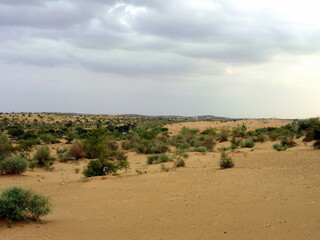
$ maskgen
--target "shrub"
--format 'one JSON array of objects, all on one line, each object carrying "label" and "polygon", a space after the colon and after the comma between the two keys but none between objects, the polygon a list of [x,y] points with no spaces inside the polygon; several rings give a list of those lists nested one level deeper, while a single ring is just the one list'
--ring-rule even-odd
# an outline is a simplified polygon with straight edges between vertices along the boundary
[{"label": "shrub", "polygon": [[73,142],[69,150],[70,152],[70,154],[76,161],[84,157],[85,153],[84,155],[84,150],[83,145],[79,142]]},{"label": "shrub", "polygon": [[16,147],[17,151],[26,156],[30,155],[29,154],[32,150],[35,145],[40,144],[39,140],[32,139],[29,139],[25,140],[21,140],[18,142],[18,146]]},{"label": "shrub", "polygon": [[165,154],[159,154],[155,155],[151,155],[147,157],[147,164],[156,164],[166,162],[172,161],[171,160],[170,156],[169,156]]},{"label": "shrub", "polygon": [[50,134],[44,134],[46,135],[41,135],[40,138],[44,143],[49,144],[59,143],[60,142],[59,139],[58,141],[56,137]]},{"label": "shrub", "polygon": [[244,148],[250,148],[254,147],[255,144],[254,143],[252,139],[246,139],[242,144],[241,146]]},{"label": "shrub", "polygon": [[314,148],[315,149],[320,149],[320,140],[318,140],[313,144]]},{"label": "shrub", "polygon": [[266,137],[262,134],[260,134],[258,135],[253,137],[253,141],[256,142],[261,142],[262,143],[266,141]]},{"label": "shrub", "polygon": [[135,148],[139,145],[140,141],[140,138],[136,136],[129,136],[127,140],[126,138],[121,144],[121,148],[124,150],[127,150]]},{"label": "shrub", "polygon": [[87,167],[83,172],[83,173],[86,177],[101,176],[107,175],[109,174],[113,174],[113,175],[117,174],[117,171],[122,169],[126,169],[126,171],[129,167],[129,163],[125,160],[115,161],[103,160],[97,159],[99,160],[93,160],[88,163]]},{"label": "shrub", "polygon": [[207,149],[204,147],[193,147],[189,149],[191,150],[189,151],[194,152],[207,152]]},{"label": "shrub", "polygon": [[284,151],[288,148],[287,147],[280,144],[274,144],[273,147],[275,150],[280,151]]},{"label": "shrub", "polygon": [[237,127],[235,127],[232,131],[232,135],[235,137],[239,137],[243,138],[245,137],[247,128],[245,124],[239,125],[238,123]]},{"label": "shrub", "polygon": [[185,135],[197,135],[195,134],[199,133],[200,130],[198,129],[192,129],[187,127],[183,127],[180,131],[180,134]]},{"label": "shrub", "polygon": [[104,134],[98,131],[93,131],[95,132],[90,133],[84,141],[83,144],[86,157],[90,159],[99,158],[105,158],[106,153],[107,149],[106,144],[106,138]]},{"label": "shrub", "polygon": [[181,149],[179,148],[175,150],[175,154],[179,154],[177,155],[182,154],[188,152],[188,149]]},{"label": "shrub", "polygon": [[49,165],[49,166],[53,164],[55,159],[51,156],[50,149],[46,146],[41,146],[36,152],[34,156],[34,160],[37,162],[37,166],[42,167],[46,166],[44,165]]},{"label": "shrub", "polygon": [[234,166],[234,164],[232,158],[230,156],[229,157],[225,151],[222,151],[221,154],[220,162],[220,166],[222,169],[229,168],[233,168]]},{"label": "shrub", "polygon": [[10,155],[13,150],[13,148],[10,142],[6,136],[0,134],[0,161],[5,158],[9,156],[10,156]]},{"label": "shrub", "polygon": [[220,131],[219,136],[219,142],[223,142],[228,141],[228,138],[230,134],[230,131],[228,129],[224,128],[223,127]]},{"label": "shrub", "polygon": [[75,134],[74,133],[70,133],[70,131],[65,137],[66,142],[67,140],[67,144],[69,144],[74,140],[75,136]]},{"label": "shrub", "polygon": [[70,151],[66,148],[62,148],[64,149],[58,149],[57,152],[57,158],[59,162],[67,162],[68,160],[72,160],[72,157]]},{"label": "shrub", "polygon": [[163,164],[161,164],[160,169],[161,172],[168,172],[170,169]]},{"label": "shrub", "polygon": [[31,190],[26,190],[22,188],[18,187],[12,187],[3,191],[0,197],[0,219],[6,219],[10,225],[12,221],[25,221],[32,220],[36,221],[51,212],[51,206],[50,199],[36,193]]},{"label": "shrub", "polygon": [[14,156],[12,157],[8,157],[1,161],[0,162],[0,174],[12,174],[12,175],[16,174],[20,174],[26,171],[26,170],[28,166],[28,161],[24,158],[20,156]]},{"label": "shrub", "polygon": [[119,147],[118,143],[114,140],[110,140],[107,142],[107,146],[109,149],[114,151],[119,149]]},{"label": "shrub", "polygon": [[164,153],[169,150],[169,148],[167,144],[161,141],[155,140],[144,140],[137,146],[136,151],[137,153],[148,154],[157,154]]},{"label": "shrub", "polygon": [[230,147],[231,149],[235,149],[239,147],[241,143],[241,140],[237,139],[233,136],[230,142],[231,142],[231,146]]},{"label": "shrub", "polygon": [[216,136],[217,134],[216,129],[211,127],[208,128],[201,132],[202,135],[207,135]]},{"label": "shrub", "polygon": [[175,162],[174,163],[175,167],[185,167],[185,163],[184,159],[180,158],[177,158]]},{"label": "shrub", "polygon": [[281,141],[281,145],[284,146],[286,146],[288,148],[296,146],[296,144],[291,137],[283,137]]},{"label": "shrub", "polygon": [[213,150],[214,146],[215,148],[216,143],[215,139],[211,136],[205,136],[202,138],[200,138],[201,143],[202,141],[202,146],[206,148],[208,150]]}]

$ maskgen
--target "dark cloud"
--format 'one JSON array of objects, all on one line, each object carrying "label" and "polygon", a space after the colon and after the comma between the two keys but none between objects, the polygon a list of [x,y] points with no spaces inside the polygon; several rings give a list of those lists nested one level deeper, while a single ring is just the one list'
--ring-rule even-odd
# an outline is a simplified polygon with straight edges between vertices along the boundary
[{"label": "dark cloud", "polygon": [[[0,43],[1,60],[12,63],[17,62],[41,66],[45,65],[50,66],[69,64],[79,65],[94,71],[99,71],[123,74],[177,74],[188,73],[191,69],[196,70],[198,59],[207,59],[215,63],[238,64],[259,63],[268,61],[280,51],[301,54],[314,52],[319,50],[318,43],[320,39],[319,29],[311,28],[305,30],[285,20],[271,11],[243,11],[224,1],[184,1],[180,0],[172,1],[142,0],[95,0],[91,1],[79,0],[31,0],[27,1],[17,0],[5,0],[0,2]],[[114,50],[118,50],[118,55],[114,57]]]}]

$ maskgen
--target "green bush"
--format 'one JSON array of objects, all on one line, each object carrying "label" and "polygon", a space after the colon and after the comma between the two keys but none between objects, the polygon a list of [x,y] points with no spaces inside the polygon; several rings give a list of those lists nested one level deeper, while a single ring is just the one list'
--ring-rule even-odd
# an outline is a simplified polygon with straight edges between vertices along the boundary
[{"label": "green bush", "polygon": [[43,167],[47,165],[49,166],[53,164],[55,159],[51,156],[50,149],[46,146],[40,146],[42,147],[38,148],[34,156],[34,159],[39,167]]},{"label": "green bush", "polygon": [[202,136],[198,139],[201,141],[201,145],[207,149],[208,150],[213,150],[216,144],[215,138],[211,136]]},{"label": "green bush", "polygon": [[26,190],[22,188],[18,187],[12,187],[3,191],[0,197],[0,219],[7,220],[10,225],[12,221],[26,221],[31,220],[36,221],[51,212],[51,206],[50,199],[36,193],[31,190]]},{"label": "green bush", "polygon": [[239,147],[241,143],[241,140],[237,139],[233,136],[230,142],[231,142],[231,146],[230,147],[231,149],[235,149]]},{"label": "green bush", "polygon": [[177,158],[175,162],[174,163],[175,167],[185,167],[185,163],[184,159],[180,158]]},{"label": "green bush", "polygon": [[228,129],[224,128],[222,128],[221,130],[220,128],[219,138],[219,142],[223,142],[228,141],[228,138],[230,134],[230,131]]},{"label": "green bush", "polygon": [[70,160],[73,160],[72,156],[70,152],[67,148],[62,148],[64,149],[58,149],[57,152],[57,159],[59,162],[63,162],[65,163]]},{"label": "green bush", "polygon": [[288,148],[287,147],[280,144],[274,144],[273,147],[275,150],[280,151],[284,151]]},{"label": "green bush", "polygon": [[233,128],[232,133],[233,136],[235,137],[239,137],[244,138],[246,136],[246,132],[247,128],[245,124],[239,125],[238,123],[237,127]]},{"label": "green bush", "polygon": [[26,140],[20,140],[18,141],[18,145],[16,146],[16,150],[22,154],[23,155],[28,156],[29,154],[32,150],[35,145],[40,144],[39,140],[32,139],[28,139]]},{"label": "green bush", "polygon": [[194,152],[207,152],[207,149],[204,147],[193,147],[189,149],[191,150],[189,151]]},{"label": "green bush", "polygon": [[106,137],[104,133],[97,130],[97,131],[92,132],[85,137],[87,138],[83,141],[83,145],[86,157],[90,159],[99,158],[103,159],[105,157],[107,149],[106,142]]},{"label": "green bush", "polygon": [[121,143],[121,147],[123,150],[127,150],[137,148],[140,143],[140,138],[137,136],[127,136],[129,137],[122,142]]},{"label": "green bush", "polygon": [[224,151],[221,152],[220,164],[219,164],[222,169],[229,168],[233,168],[234,166],[234,164],[232,159],[229,155],[228,157],[227,153]]},{"label": "green bush", "polygon": [[160,167],[160,171],[163,172],[168,172],[171,170],[169,168],[164,165],[166,164],[161,164]]},{"label": "green bush", "polygon": [[258,134],[260,135],[255,136],[252,138],[254,142],[261,142],[262,143],[266,141],[266,137],[262,134]]},{"label": "green bush", "polygon": [[250,148],[254,147],[255,144],[253,140],[251,139],[247,139],[243,142],[242,142],[241,146],[244,148]]},{"label": "green bush", "polygon": [[209,128],[208,128],[201,132],[202,135],[209,135],[215,137],[217,134],[216,129],[211,127]]},{"label": "green bush", "polygon": [[283,137],[281,140],[281,144],[282,146],[286,146],[288,148],[296,146],[296,144],[291,137]]},{"label": "green bush", "polygon": [[166,162],[172,161],[172,160],[169,155],[163,154],[157,154],[155,155],[151,155],[147,157],[147,163],[148,165],[152,164],[156,164]]},{"label": "green bush", "polygon": [[161,141],[157,140],[143,140],[137,147],[136,149],[135,149],[137,153],[148,154],[158,154],[167,152],[169,149],[168,145],[165,143]]},{"label": "green bush", "polygon": [[193,136],[191,135],[197,135],[195,134],[199,133],[200,130],[198,129],[193,129],[186,127],[184,127],[180,130],[180,134],[185,135],[189,135]]},{"label": "green bush", "polygon": [[111,150],[115,151],[119,149],[119,145],[118,145],[117,141],[113,140],[108,140],[107,143],[107,148]]},{"label": "green bush", "polygon": [[28,161],[24,158],[20,156],[11,156],[13,157],[8,157],[1,161],[0,162],[0,174],[9,174],[13,175],[16,174],[20,174],[26,171],[28,167]]},{"label": "green bush", "polygon": [[12,153],[13,149],[13,148],[10,142],[6,136],[0,134],[0,160],[1,160],[7,157]]},{"label": "green bush", "polygon": [[60,141],[54,136],[50,134],[43,134],[45,135],[41,135],[40,138],[44,143],[49,144],[59,143]]},{"label": "green bush", "polygon": [[117,174],[118,170],[125,169],[127,170],[129,168],[129,164],[126,160],[114,161],[104,160],[96,159],[98,160],[93,160],[88,163],[87,167],[83,172],[83,173],[86,177],[101,176],[107,175],[109,174],[113,174],[113,175]]}]

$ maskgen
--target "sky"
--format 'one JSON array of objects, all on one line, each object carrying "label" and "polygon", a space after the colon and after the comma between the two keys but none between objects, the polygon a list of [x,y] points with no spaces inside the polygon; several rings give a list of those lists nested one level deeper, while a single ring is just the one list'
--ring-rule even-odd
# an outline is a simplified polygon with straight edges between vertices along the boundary
[{"label": "sky", "polygon": [[118,0],[0,0],[0,112],[69,112],[102,114],[119,114],[178,115],[191,116],[208,114],[227,117],[272,118],[303,118],[320,116],[320,109],[317,105],[320,101],[320,32],[319,1],[311,0],[298,1],[276,0]]}]

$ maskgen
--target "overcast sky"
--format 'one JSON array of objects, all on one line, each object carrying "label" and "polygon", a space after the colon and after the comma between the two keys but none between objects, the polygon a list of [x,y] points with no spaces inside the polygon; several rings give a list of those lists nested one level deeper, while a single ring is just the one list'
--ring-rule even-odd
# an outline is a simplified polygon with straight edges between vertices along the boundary
[{"label": "overcast sky", "polygon": [[300,118],[320,116],[320,32],[319,1],[311,0],[298,1],[274,0],[121,0],[0,0],[0,112],[69,112],[114,114],[133,113],[156,115],[160,114],[193,115],[209,114],[230,117],[263,117]]}]

